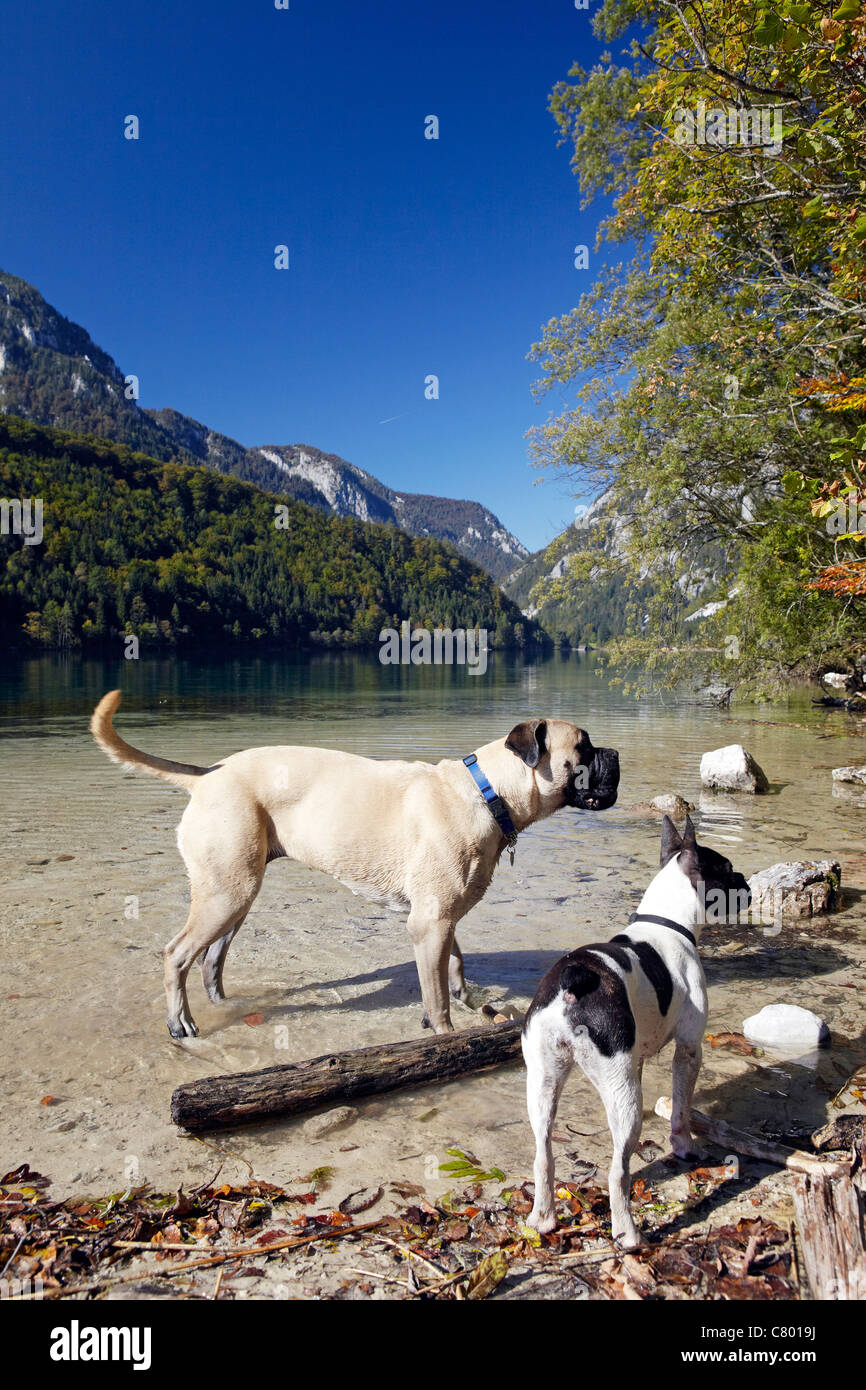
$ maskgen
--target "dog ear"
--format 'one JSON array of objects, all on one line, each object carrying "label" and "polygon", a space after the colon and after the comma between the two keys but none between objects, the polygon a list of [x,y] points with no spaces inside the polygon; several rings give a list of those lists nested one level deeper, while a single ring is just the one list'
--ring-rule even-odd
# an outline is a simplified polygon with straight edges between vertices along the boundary
[{"label": "dog ear", "polygon": [[683,840],[669,815],[664,815],[662,823],[662,831],[660,855],[660,864],[662,868],[675,854],[679,853],[683,846]]},{"label": "dog ear", "polygon": [[683,873],[687,875],[695,886],[700,876],[699,857],[698,849],[694,827],[690,819],[687,815],[682,840],[682,848],[679,860],[679,865]]},{"label": "dog ear", "polygon": [[528,767],[533,768],[538,764],[540,758],[546,750],[547,722],[542,719],[521,722],[513,728],[505,740],[506,748],[518,755]]}]

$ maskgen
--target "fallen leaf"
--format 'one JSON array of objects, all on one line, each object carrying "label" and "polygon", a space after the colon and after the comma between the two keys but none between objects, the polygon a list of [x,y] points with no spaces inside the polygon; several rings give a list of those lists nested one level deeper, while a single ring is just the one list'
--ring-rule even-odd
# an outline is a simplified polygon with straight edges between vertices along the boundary
[{"label": "fallen leaf", "polygon": [[271,1245],[287,1237],[291,1234],[284,1228],[275,1227],[259,1235],[256,1239],[256,1245]]},{"label": "fallen leaf", "polygon": [[186,1215],[194,1208],[194,1202],[192,1198],[184,1192],[182,1186],[177,1191],[175,1201],[170,1214],[175,1217],[181,1217]]},{"label": "fallen leaf", "polygon": [[360,1189],[347,1195],[339,1205],[339,1211],[350,1216],[368,1210],[380,1200],[383,1194],[383,1188],[380,1186],[374,1189]]},{"label": "fallen leaf", "polygon": [[728,1179],[731,1175],[731,1170],[728,1165],[713,1167],[707,1167],[703,1166],[693,1169],[689,1175],[691,1179],[701,1183],[719,1183]]},{"label": "fallen leaf", "polygon": [[469,1228],[468,1223],[460,1221],[452,1221],[441,1227],[438,1233],[441,1239],[447,1241],[455,1241],[464,1240],[469,1234]]},{"label": "fallen leaf", "polygon": [[250,1026],[257,1026],[265,1021],[265,1016],[261,1013],[250,1013],[250,1014],[243,1016],[243,1021]]},{"label": "fallen leaf", "polygon": [[199,1216],[196,1220],[193,1225],[191,1234],[195,1240],[200,1240],[205,1237],[214,1236],[218,1235],[220,1231],[220,1224],[212,1217]]},{"label": "fallen leaf", "polygon": [[623,1259],[623,1271],[641,1292],[651,1292],[656,1282],[655,1275],[650,1267],[633,1254],[627,1253]]},{"label": "fallen leaf", "polygon": [[707,1039],[713,1048],[726,1046],[742,1055],[754,1055],[755,1049],[741,1033],[724,1032],[715,1035],[707,1034]]},{"label": "fallen leaf", "polygon": [[508,1262],[504,1251],[498,1250],[483,1258],[470,1275],[466,1286],[465,1295],[467,1299],[479,1300],[489,1296],[507,1274]]},{"label": "fallen leaf", "polygon": [[313,1218],[317,1223],[338,1227],[346,1226],[351,1224],[351,1217],[339,1210],[334,1209],[325,1213],[317,1213]]},{"label": "fallen leaf", "polygon": [[507,1206],[515,1215],[528,1215],[532,1209],[532,1200],[528,1198],[522,1188],[518,1188],[513,1191],[508,1199]]},{"label": "fallen leaf", "polygon": [[217,1218],[221,1226],[226,1229],[233,1230],[237,1228],[242,1218],[245,1206],[244,1202],[236,1203],[225,1200],[221,1200],[217,1208]]}]

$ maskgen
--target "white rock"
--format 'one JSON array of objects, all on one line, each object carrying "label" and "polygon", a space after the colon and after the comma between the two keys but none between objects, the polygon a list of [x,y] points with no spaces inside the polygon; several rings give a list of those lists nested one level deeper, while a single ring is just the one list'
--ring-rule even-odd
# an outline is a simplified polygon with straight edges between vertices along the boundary
[{"label": "white rock", "polygon": [[358,1111],[352,1106],[342,1106],[313,1117],[305,1122],[302,1127],[302,1131],[305,1137],[315,1139],[325,1137],[336,1130],[354,1122],[357,1118]]},{"label": "white rock", "polygon": [[704,786],[732,791],[742,791],[752,794],[768,792],[769,784],[766,775],[751,755],[740,744],[732,744],[706,753],[701,758],[700,771],[701,781]]},{"label": "white rock", "polygon": [[847,674],[839,672],[826,672],[822,678],[822,682],[834,688],[846,689],[851,679]]},{"label": "white rock", "polygon": [[845,766],[832,769],[832,777],[834,781],[846,783],[853,783],[866,784],[866,766]]},{"label": "white rock", "polygon": [[744,1021],[742,1030],[748,1041],[764,1046],[781,1050],[794,1049],[807,1049],[826,1045],[829,1040],[829,1030],[826,1023],[811,1011],[795,1005],[785,1004],[767,1005],[757,1014]]},{"label": "white rock", "polygon": [[839,862],[828,860],[780,862],[753,875],[748,882],[752,894],[751,917],[771,923],[778,918],[808,918],[817,913],[837,910],[841,905],[841,868]]}]

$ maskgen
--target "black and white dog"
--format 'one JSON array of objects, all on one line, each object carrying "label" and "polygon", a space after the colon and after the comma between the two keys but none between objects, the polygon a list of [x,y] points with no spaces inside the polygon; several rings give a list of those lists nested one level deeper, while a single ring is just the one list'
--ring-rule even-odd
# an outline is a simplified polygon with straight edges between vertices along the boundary
[{"label": "black and white dog", "polygon": [[542,1233],[555,1229],[554,1168],[551,1133],[562,1088],[576,1061],[602,1097],[614,1145],[609,1181],[613,1237],[628,1249],[641,1244],[630,1210],[630,1160],[642,1132],[642,1063],[675,1038],[671,1140],[674,1153],[682,1158],[694,1157],[689,1120],[707,1014],[706,983],[697,947],[700,926],[747,909],[751,898],[748,883],[721,854],[697,844],[693,824],[687,817],[682,837],[668,816],[663,819],[660,868],[630,920],[628,933],[615,936],[610,942],[578,948],[558,961],[542,980],[525,1019],[521,1043],[527,1068],[528,1113],[536,1141],[534,1206],[528,1222]]}]

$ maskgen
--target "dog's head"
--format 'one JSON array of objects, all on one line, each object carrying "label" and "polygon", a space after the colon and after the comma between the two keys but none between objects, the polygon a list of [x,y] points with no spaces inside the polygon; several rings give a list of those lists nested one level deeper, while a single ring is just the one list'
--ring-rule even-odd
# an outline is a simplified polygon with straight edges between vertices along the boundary
[{"label": "dog's head", "polygon": [[533,770],[537,787],[541,795],[545,814],[565,806],[603,811],[616,803],[620,773],[618,753],[615,749],[595,748],[586,732],[570,722],[550,719],[534,719],[517,724],[505,739],[505,746]]},{"label": "dog's head", "polygon": [[678,866],[690,881],[699,901],[702,911],[701,921],[723,922],[748,910],[751,902],[751,892],[744,876],[734,870],[730,861],[715,850],[698,844],[691,819],[687,816],[682,836],[669,816],[663,818],[660,860],[662,869],[674,856],[678,856]]}]

